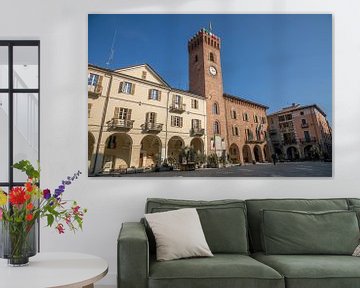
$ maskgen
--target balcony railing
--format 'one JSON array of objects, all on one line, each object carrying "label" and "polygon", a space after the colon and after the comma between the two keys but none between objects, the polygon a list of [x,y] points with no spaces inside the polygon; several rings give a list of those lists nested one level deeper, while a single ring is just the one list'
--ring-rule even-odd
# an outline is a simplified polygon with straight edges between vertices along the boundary
[{"label": "balcony railing", "polygon": [[173,104],[169,107],[169,111],[175,113],[180,113],[180,114],[184,112],[185,112],[186,104],[178,103],[171,103]]},{"label": "balcony railing", "polygon": [[99,84],[97,85],[88,85],[88,90],[89,96],[97,97],[100,96],[103,90],[103,87]]},{"label": "balcony railing", "polygon": [[297,144],[297,140],[295,139],[287,139],[289,140],[284,140],[282,141],[282,145],[288,145]]},{"label": "balcony railing", "polygon": [[107,122],[109,128],[112,129],[132,129],[133,127],[134,120],[126,120],[115,118],[114,118]]},{"label": "balcony railing", "polygon": [[307,123],[302,123],[301,126],[303,128],[308,128],[309,126],[309,124]]},{"label": "balcony railing", "polygon": [[204,135],[204,131],[206,131],[202,128],[192,128],[190,132],[191,136],[202,136]]},{"label": "balcony railing", "polygon": [[161,131],[162,131],[163,124],[157,123],[145,122],[147,123],[142,124],[141,127],[144,132],[152,132],[157,133]]},{"label": "balcony railing", "polygon": [[245,142],[248,144],[261,144],[265,142],[267,140],[264,138],[257,139],[253,138],[247,138]]},{"label": "balcony railing", "polygon": [[309,143],[316,143],[317,141],[315,137],[310,137],[308,138],[304,138],[300,139],[300,143],[304,144]]}]

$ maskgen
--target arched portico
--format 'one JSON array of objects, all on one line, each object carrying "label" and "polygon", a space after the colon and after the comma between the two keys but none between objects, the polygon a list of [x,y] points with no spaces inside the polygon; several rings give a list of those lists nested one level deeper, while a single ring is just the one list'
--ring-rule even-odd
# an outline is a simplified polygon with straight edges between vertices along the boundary
[{"label": "arched portico", "polygon": [[237,144],[234,143],[230,145],[229,150],[229,157],[231,162],[235,164],[239,164],[240,162],[240,152],[238,147]]},{"label": "arched portico", "polygon": [[253,160],[251,150],[249,146],[250,145],[244,145],[242,150],[243,154],[243,162],[246,163],[251,163]]},{"label": "arched portico", "polygon": [[141,144],[139,162],[139,167],[152,167],[158,164],[161,159],[161,150],[162,148],[161,141],[158,136],[152,135],[147,135],[142,139]]},{"label": "arched portico", "polygon": [[131,157],[132,141],[131,137],[127,134],[123,133],[113,133],[106,139],[105,146],[103,162],[103,171],[108,171],[125,169],[130,167]]}]

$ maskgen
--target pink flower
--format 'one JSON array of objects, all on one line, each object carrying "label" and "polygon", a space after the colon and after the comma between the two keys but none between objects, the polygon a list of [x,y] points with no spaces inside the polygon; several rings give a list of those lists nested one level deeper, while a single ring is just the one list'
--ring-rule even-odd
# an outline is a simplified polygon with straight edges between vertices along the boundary
[{"label": "pink flower", "polygon": [[62,224],[60,222],[55,228],[57,229],[59,234],[63,234],[65,230]]},{"label": "pink flower", "polygon": [[3,216],[3,212],[1,208],[0,209],[0,220],[2,220]]}]

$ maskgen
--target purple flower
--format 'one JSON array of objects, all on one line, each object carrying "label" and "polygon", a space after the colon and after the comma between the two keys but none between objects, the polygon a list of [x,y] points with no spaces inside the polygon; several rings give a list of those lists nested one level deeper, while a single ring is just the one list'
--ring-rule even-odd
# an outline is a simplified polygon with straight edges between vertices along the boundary
[{"label": "purple flower", "polygon": [[43,196],[46,200],[50,198],[51,197],[51,193],[49,189],[44,189],[43,192]]}]

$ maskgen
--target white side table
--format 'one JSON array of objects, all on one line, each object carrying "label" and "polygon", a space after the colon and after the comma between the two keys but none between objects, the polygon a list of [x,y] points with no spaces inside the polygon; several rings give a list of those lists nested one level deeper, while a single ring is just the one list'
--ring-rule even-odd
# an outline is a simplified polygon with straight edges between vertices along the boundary
[{"label": "white side table", "polygon": [[0,260],[0,287],[13,288],[81,288],[94,288],[93,284],[105,276],[108,271],[108,264],[104,259],[91,255],[76,253],[65,253],[39,253],[35,256],[30,258],[29,266],[17,267],[11,267],[7,266],[7,260],[3,259]]}]

